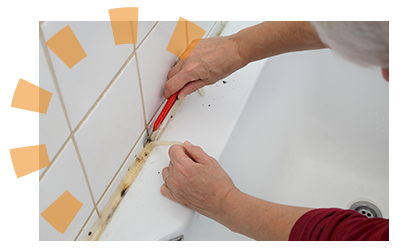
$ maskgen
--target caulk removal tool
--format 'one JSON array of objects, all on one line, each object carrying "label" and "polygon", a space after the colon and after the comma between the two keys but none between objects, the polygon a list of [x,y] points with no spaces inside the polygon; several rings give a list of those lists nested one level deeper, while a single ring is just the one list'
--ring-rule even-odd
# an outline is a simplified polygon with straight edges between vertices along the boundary
[{"label": "caulk removal tool", "polygon": [[178,90],[177,92],[170,96],[164,106],[149,132],[149,134],[145,141],[144,140],[144,145],[145,145],[149,142],[150,142],[155,139],[151,137],[154,135],[152,134],[158,130],[170,111],[175,103],[177,99],[179,92]]}]

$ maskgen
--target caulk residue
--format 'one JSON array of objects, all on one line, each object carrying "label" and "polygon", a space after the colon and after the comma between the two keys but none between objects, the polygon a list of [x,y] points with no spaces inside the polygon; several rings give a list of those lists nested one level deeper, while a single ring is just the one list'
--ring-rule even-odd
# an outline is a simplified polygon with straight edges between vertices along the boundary
[{"label": "caulk residue", "polygon": [[178,141],[151,141],[153,142],[147,143],[140,155],[136,159],[135,163],[130,167],[129,166],[128,171],[122,182],[117,189],[113,195],[110,199],[105,208],[101,211],[100,218],[95,224],[88,234],[85,240],[93,241],[98,240],[106,227],[109,223],[116,209],[128,191],[130,187],[135,180],[142,169],[151,152],[156,146],[165,145],[183,145],[183,143]]}]

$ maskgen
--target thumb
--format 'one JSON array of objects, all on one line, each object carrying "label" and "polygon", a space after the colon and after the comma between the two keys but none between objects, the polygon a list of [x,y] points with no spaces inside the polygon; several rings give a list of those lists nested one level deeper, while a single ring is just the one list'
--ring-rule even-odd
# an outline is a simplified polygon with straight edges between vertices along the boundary
[{"label": "thumb", "polygon": [[210,156],[204,152],[202,148],[201,147],[192,145],[190,142],[186,141],[183,146],[189,157],[194,161],[198,163],[205,163],[207,158],[211,157]]},{"label": "thumb", "polygon": [[165,197],[171,200],[175,201],[174,197],[173,197],[172,193],[168,187],[164,184],[163,184],[160,189],[160,193]]}]

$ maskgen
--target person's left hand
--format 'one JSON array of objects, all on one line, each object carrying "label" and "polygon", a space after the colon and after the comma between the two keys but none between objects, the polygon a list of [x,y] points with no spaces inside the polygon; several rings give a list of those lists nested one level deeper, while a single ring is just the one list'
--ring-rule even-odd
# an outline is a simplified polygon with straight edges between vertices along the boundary
[{"label": "person's left hand", "polygon": [[166,197],[198,212],[206,216],[216,220],[220,219],[224,214],[224,202],[229,193],[233,191],[239,191],[234,185],[232,180],[215,159],[206,154],[200,147],[193,145],[186,141],[183,147],[179,145],[173,145],[169,150],[170,162],[169,167],[164,168],[162,172],[162,176],[165,182],[160,189],[161,194]]}]

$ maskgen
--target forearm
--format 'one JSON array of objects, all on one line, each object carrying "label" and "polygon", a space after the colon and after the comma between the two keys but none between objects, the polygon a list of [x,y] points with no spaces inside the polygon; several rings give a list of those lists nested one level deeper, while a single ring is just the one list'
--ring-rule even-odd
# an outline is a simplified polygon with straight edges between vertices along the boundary
[{"label": "forearm", "polygon": [[313,209],[310,208],[288,206],[274,203],[259,199],[241,192],[238,190],[233,190],[226,198],[223,207],[224,213],[216,219],[219,222],[235,232],[240,233],[257,240],[288,240],[292,228],[297,220],[305,213]]},{"label": "forearm", "polygon": [[231,37],[237,42],[239,52],[245,64],[265,58],[289,52],[326,48],[326,47],[320,40],[316,31],[309,22],[264,22],[259,24],[242,30]]}]

